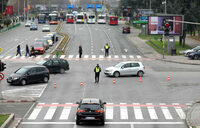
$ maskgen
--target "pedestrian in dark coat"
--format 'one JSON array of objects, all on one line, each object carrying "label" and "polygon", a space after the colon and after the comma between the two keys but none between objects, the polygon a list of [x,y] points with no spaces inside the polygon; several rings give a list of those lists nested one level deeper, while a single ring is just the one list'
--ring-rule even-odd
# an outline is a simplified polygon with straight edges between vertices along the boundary
[{"label": "pedestrian in dark coat", "polygon": [[31,56],[30,53],[29,48],[27,43],[26,46],[26,52],[25,56],[27,56],[28,53],[29,57]]},{"label": "pedestrian in dark coat", "polygon": [[31,54],[32,57],[32,55],[36,57],[35,50],[33,46],[31,49],[32,53]]},{"label": "pedestrian in dark coat", "polygon": [[17,47],[17,52],[16,56],[19,54],[21,57],[21,49],[19,44]]},{"label": "pedestrian in dark coat", "polygon": [[95,83],[99,83],[99,78],[101,70],[100,66],[99,65],[98,63],[97,65],[94,69],[95,75]]},{"label": "pedestrian in dark coat", "polygon": [[80,44],[79,49],[79,58],[83,57],[82,56],[82,50],[83,52],[82,47]]}]

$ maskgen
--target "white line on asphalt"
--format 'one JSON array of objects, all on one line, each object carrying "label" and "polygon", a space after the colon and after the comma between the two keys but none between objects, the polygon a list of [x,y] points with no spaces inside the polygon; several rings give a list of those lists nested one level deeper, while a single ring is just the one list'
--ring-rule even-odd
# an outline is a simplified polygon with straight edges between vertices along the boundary
[{"label": "white line on asphalt", "polygon": [[41,96],[46,88],[47,86],[47,84],[44,85],[46,85],[38,96],[38,97],[42,97]]},{"label": "white line on asphalt", "polygon": [[24,120],[25,118],[35,105],[37,103],[33,103],[32,105],[26,113],[23,118]]},{"label": "white line on asphalt", "polygon": [[100,59],[104,58],[104,55],[99,55],[99,57]]},{"label": "white line on asphalt", "polygon": [[68,58],[73,58],[74,55],[69,55]]},{"label": "white line on asphalt", "polygon": [[[113,119],[113,106],[107,106],[106,109],[106,119]],[[108,105],[112,105],[114,103],[107,103]]]},{"label": "white line on asphalt", "polygon": [[[184,112],[181,107],[177,107],[175,106],[175,109],[177,113],[181,119],[185,119],[185,117],[186,117]],[[179,105],[178,103],[173,103],[173,105]]]},{"label": "white line on asphalt", "polygon": [[7,56],[3,59],[8,59],[12,56]]},{"label": "white line on asphalt", "polygon": [[73,128],[77,128],[77,127],[76,123]]},{"label": "white line on asphalt", "polygon": [[131,124],[130,127],[133,128],[134,128],[134,124]]},{"label": "white line on asphalt", "polygon": [[154,108],[155,107],[150,107],[154,105],[151,103],[146,103],[149,114],[151,119],[158,119],[158,117]]},{"label": "white line on asphalt", "polygon": [[[42,108],[42,106],[36,106],[36,107],[31,114],[28,119],[29,120],[35,120],[40,112]],[[41,104],[45,104],[43,103],[38,103]]]},{"label": "white line on asphalt", "polygon": [[50,56],[51,55],[46,55],[45,58],[49,58]]},{"label": "white line on asphalt", "polygon": [[138,55],[136,57],[140,59],[142,57]]},{"label": "white line on asphalt", "polygon": [[127,53],[129,51],[126,49],[123,50]]},{"label": "white line on asphalt", "polygon": [[128,111],[126,105],[126,103],[120,103],[120,105],[124,105],[125,106],[120,106],[120,116],[122,120],[124,119],[128,119]]},{"label": "white line on asphalt", "polygon": [[[172,120],[173,118],[168,109],[168,107],[161,107],[161,109],[165,117],[165,119],[169,119]],[[167,104],[161,103],[159,104],[161,105],[165,105]]]},{"label": "white line on asphalt", "polygon": [[79,55],[76,55],[76,58],[79,58]]},{"label": "white line on asphalt", "polygon": [[65,55],[61,55],[60,59],[61,57],[61,59],[65,58]]},{"label": "white line on asphalt", "polygon": [[[63,109],[62,114],[61,112],[60,120],[67,120],[69,116],[71,108],[71,106],[65,106]],[[72,105],[74,103],[66,103],[66,105]]]},{"label": "white line on asphalt", "polygon": [[42,57],[42,55],[40,55],[36,57],[38,59]]},{"label": "white line on asphalt", "polygon": [[129,56],[132,60],[134,57],[133,55],[129,55]]},{"label": "white line on asphalt", "polygon": [[[52,119],[55,112],[57,108],[57,106],[51,106],[48,110],[44,118],[44,120],[51,120]],[[55,104],[59,104],[57,103],[52,103],[52,105]]]},{"label": "white line on asphalt", "polygon": [[89,55],[84,55],[84,58],[89,58]]},{"label": "white line on asphalt", "polygon": [[[141,109],[141,107],[139,107],[140,104],[138,103],[133,103],[133,105],[135,105],[133,108],[134,108],[135,118],[138,119],[144,119],[143,116]],[[136,105],[137,105],[138,105],[137,107]]]},{"label": "white line on asphalt", "polygon": [[126,55],[122,55],[122,58],[125,59],[126,57]]},{"label": "white line on asphalt", "polygon": [[118,55],[114,55],[114,58],[119,58],[119,56]]},{"label": "white line on asphalt", "polygon": [[96,55],[92,55],[92,58],[96,58]]},{"label": "white line on asphalt", "polygon": [[[160,124],[173,125],[184,124],[185,126],[185,123],[183,122],[105,122],[105,124],[116,124],[114,125],[119,124],[126,124],[124,125],[129,124],[143,124],[141,125],[146,124],[150,124],[148,125],[155,124]],[[30,124],[34,125],[38,124],[36,125],[47,124],[56,124],[54,125],[59,124],[67,124],[65,125],[70,124],[77,124],[74,122],[23,122],[20,124],[27,124],[32,125]]]}]

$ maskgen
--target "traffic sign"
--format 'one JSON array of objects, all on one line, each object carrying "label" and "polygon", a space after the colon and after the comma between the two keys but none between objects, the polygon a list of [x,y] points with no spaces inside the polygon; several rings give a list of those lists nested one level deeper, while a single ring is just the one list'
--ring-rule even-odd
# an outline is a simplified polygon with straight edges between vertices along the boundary
[{"label": "traffic sign", "polygon": [[0,80],[3,80],[4,78],[4,74],[2,73],[0,73]]},{"label": "traffic sign", "polygon": [[1,49],[0,47],[0,54],[3,50],[2,47]]}]

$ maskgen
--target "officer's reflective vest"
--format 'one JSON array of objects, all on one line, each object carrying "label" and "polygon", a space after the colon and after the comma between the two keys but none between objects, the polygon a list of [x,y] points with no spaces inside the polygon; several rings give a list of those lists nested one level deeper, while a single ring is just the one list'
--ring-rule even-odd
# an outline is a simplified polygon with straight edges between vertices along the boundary
[{"label": "officer's reflective vest", "polygon": [[100,68],[98,67],[96,67],[96,72],[99,72],[100,70]]},{"label": "officer's reflective vest", "polygon": [[109,47],[109,45],[105,45],[105,48],[108,49]]}]

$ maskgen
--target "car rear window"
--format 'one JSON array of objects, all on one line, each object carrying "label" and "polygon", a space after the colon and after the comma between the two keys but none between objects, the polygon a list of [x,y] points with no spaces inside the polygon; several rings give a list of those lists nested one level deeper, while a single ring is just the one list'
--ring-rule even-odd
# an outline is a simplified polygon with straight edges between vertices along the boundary
[{"label": "car rear window", "polygon": [[82,104],[80,107],[80,109],[84,109],[97,110],[101,108],[100,105],[88,104]]}]

